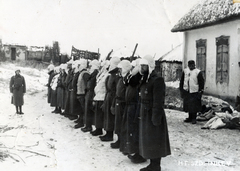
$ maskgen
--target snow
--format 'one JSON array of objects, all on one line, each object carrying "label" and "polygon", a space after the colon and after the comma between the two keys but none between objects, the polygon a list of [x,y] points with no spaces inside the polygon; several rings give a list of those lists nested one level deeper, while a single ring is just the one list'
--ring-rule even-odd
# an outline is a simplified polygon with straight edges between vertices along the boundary
[{"label": "snow", "polygon": [[[91,136],[89,133],[84,133],[79,129],[74,129],[74,122],[69,120],[62,115],[50,113],[54,109],[48,105],[46,98],[47,87],[45,87],[48,77],[46,70],[37,70],[32,68],[16,66],[10,63],[0,64],[0,91],[1,95],[0,102],[0,171],[7,171],[80,171],[130,171],[137,170],[149,164],[149,161],[141,164],[134,164],[125,156],[115,149],[110,148],[110,142],[101,142],[99,138]],[[205,123],[198,123],[194,125],[182,122],[187,115],[186,113],[179,111],[166,109],[172,155],[162,159],[162,170],[170,171],[203,170],[215,171],[232,170],[240,170],[240,155],[239,130],[231,130],[227,129],[217,130],[203,130],[199,128]],[[19,68],[25,78],[27,87],[27,92],[24,97],[25,103],[23,107],[24,115],[16,115],[14,106],[10,103],[11,95],[8,89],[10,78],[14,74],[15,68]],[[178,87],[179,82],[167,82],[166,86],[174,86]],[[2,154],[9,154],[9,157],[1,159]]]}]

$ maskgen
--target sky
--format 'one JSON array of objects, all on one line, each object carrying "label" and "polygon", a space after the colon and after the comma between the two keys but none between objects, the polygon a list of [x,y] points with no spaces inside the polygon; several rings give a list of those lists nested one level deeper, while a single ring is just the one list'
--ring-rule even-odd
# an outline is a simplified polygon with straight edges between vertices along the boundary
[{"label": "sky", "polygon": [[135,46],[138,42],[138,47],[135,54],[140,56],[151,55],[158,58],[163,55],[182,42],[182,33],[171,33],[171,29],[184,14],[188,12],[190,8],[198,2],[198,0],[183,0],[179,1],[175,0],[101,0],[18,0],[0,0],[0,37],[3,43],[24,45],[31,46],[39,46],[52,45],[53,41],[58,41],[60,45],[60,52],[70,54],[72,45],[78,49],[91,51],[100,53],[102,57],[106,57],[109,52],[113,50],[112,56],[131,56]]}]

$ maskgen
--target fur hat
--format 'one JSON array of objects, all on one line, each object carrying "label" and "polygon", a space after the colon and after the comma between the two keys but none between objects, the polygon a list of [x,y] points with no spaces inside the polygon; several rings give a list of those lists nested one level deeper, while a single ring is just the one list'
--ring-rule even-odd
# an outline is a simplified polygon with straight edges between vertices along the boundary
[{"label": "fur hat", "polygon": [[109,72],[110,71],[111,71],[115,69],[116,67],[117,69],[117,66],[120,62],[120,58],[116,57],[112,57],[110,60]]},{"label": "fur hat", "polygon": [[119,66],[117,67],[122,69],[121,73],[122,77],[125,77],[127,73],[131,70],[132,66],[130,62],[131,61],[126,60],[122,60],[118,65]]},{"label": "fur hat", "polygon": [[86,59],[81,58],[79,61],[79,66],[78,64],[79,71],[83,71],[82,70],[87,68],[88,62]]},{"label": "fur hat", "polygon": [[140,65],[143,64],[150,66],[149,67],[149,72],[148,79],[151,73],[152,73],[155,68],[155,62],[154,58],[150,55],[148,55],[144,56],[142,59],[141,58],[139,63]]},{"label": "fur hat", "polygon": [[51,64],[46,68],[50,71],[53,71],[54,70],[54,66],[55,65]]},{"label": "fur hat", "polygon": [[98,60],[94,59],[95,60],[90,61],[89,66],[93,67],[91,68],[99,69],[101,64],[100,63]]},{"label": "fur hat", "polygon": [[141,59],[139,58],[137,59],[132,61],[131,63],[134,68],[132,69],[131,74],[131,75],[135,75],[139,72],[139,68],[140,64],[139,64]]}]

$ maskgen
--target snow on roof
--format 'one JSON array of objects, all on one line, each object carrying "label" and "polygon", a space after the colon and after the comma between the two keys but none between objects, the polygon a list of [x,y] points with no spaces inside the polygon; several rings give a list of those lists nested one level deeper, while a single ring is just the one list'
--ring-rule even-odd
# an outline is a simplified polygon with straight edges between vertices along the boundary
[{"label": "snow on roof", "polygon": [[168,61],[172,62],[176,61],[178,62],[182,62],[183,54],[182,56],[182,52],[183,48],[181,43],[180,45],[177,46],[173,49],[158,59],[160,61]]},{"label": "snow on roof", "polygon": [[171,31],[173,32],[184,31],[199,28],[216,24],[225,22],[234,19],[239,19],[240,15],[240,3],[233,3],[233,0],[206,0],[202,3],[200,3],[196,5],[184,16],[179,20],[177,24],[173,27]]}]

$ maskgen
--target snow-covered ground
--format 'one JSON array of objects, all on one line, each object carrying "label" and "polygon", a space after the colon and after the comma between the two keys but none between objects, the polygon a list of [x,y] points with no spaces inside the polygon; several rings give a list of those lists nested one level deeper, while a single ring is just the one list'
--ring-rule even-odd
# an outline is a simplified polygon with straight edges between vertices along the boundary
[{"label": "snow-covered ground", "polygon": [[[23,109],[24,115],[16,115],[14,106],[10,103],[11,99],[11,95],[9,91],[9,82],[16,68],[15,64],[7,63],[2,63],[0,66],[0,165],[0,171],[65,171],[132,171],[137,170],[148,165],[149,161],[141,164],[134,164],[125,156],[115,149],[110,148],[110,142],[101,142],[99,138],[91,136],[91,134],[81,132],[81,130],[73,128],[74,122],[58,114],[51,113],[52,109],[47,102],[46,98],[47,88],[44,86],[47,82],[48,76],[46,70],[39,71],[39,70],[26,67],[17,67],[22,71],[22,75],[26,78],[27,92],[24,98],[25,102]],[[220,129],[218,130],[204,130],[200,127],[205,123],[199,122],[195,125],[182,123],[187,114],[181,111],[166,109],[172,155],[167,157],[162,160],[162,170],[171,171],[201,171],[210,170],[208,171],[240,170],[240,153],[239,130]],[[166,83],[167,86],[174,86],[180,83]]]}]

